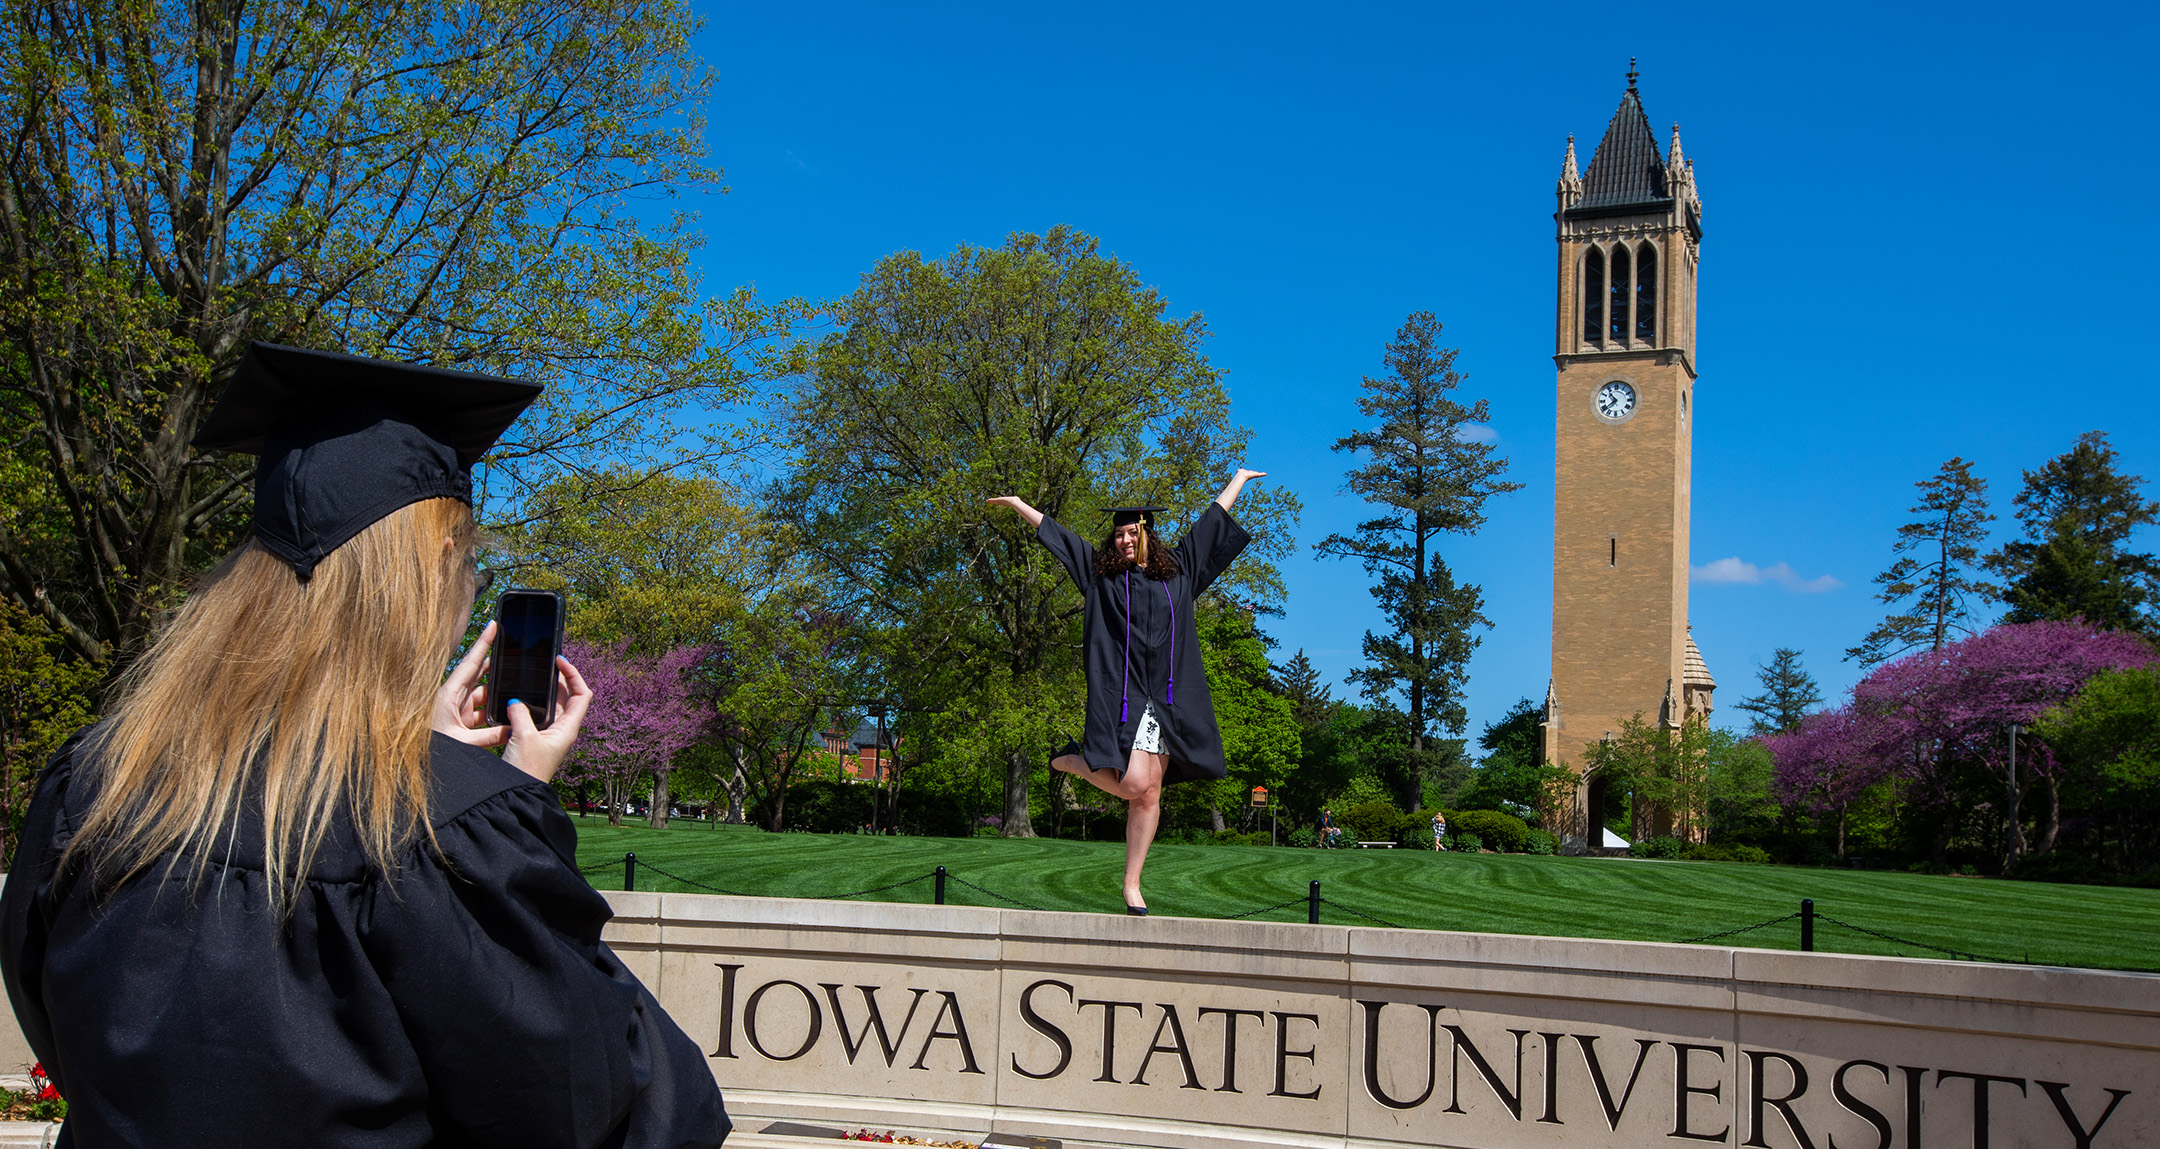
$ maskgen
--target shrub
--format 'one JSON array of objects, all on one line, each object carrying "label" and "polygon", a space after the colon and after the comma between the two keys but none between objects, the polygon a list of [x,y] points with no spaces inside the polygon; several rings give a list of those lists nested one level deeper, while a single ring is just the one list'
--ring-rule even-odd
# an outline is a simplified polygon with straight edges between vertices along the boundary
[{"label": "shrub", "polygon": [[1692,843],[1683,847],[1679,856],[1684,860],[1766,864],[1770,861],[1768,852],[1757,846],[1701,843]]},{"label": "shrub", "polygon": [[1667,860],[1678,860],[1682,855],[1684,844],[1678,837],[1665,836],[1634,842],[1628,849],[1628,854],[1633,857]]},{"label": "shrub", "polygon": [[1503,812],[1490,810],[1466,810],[1457,812],[1450,820],[1450,831],[1459,835],[1465,833],[1474,835],[1491,848],[1504,852],[1521,852],[1528,847],[1530,828],[1519,818]]},{"label": "shrub", "polygon": [[1291,832],[1288,837],[1288,844],[1293,847],[1300,848],[1309,848],[1317,846],[1319,842],[1318,831],[1311,827],[1299,827]]},{"label": "shrub", "polygon": [[1404,815],[1386,802],[1370,801],[1352,807],[1337,818],[1338,823],[1355,841],[1396,841],[1400,833]]},{"label": "shrub", "polygon": [[1461,852],[1480,852],[1485,845],[1478,835],[1470,833],[1459,833],[1451,835],[1452,843],[1451,849]]},{"label": "shrub", "polygon": [[1205,840],[1208,844],[1224,846],[1250,846],[1267,844],[1267,836],[1263,833],[1248,833],[1226,829],[1207,834]]},{"label": "shrub", "polygon": [[1559,843],[1557,837],[1549,832],[1541,829],[1533,829],[1529,833],[1524,849],[1525,852],[1536,855],[1552,855],[1557,853]]}]

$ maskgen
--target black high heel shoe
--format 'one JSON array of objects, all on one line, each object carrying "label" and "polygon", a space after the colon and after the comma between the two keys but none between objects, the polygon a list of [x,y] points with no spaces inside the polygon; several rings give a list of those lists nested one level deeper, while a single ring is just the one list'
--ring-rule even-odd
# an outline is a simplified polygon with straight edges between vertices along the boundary
[{"label": "black high heel shoe", "polygon": [[1150,912],[1148,907],[1142,906],[1134,906],[1128,903],[1125,908],[1127,916],[1149,916]]}]

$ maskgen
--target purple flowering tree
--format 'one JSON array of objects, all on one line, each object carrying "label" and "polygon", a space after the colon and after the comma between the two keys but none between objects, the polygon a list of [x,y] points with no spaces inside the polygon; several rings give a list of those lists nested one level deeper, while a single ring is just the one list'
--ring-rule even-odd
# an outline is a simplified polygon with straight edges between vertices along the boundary
[{"label": "purple flowering tree", "polygon": [[[1912,783],[1914,796],[1946,807],[1944,828],[1938,838],[1938,854],[1960,812],[1953,801],[1956,781],[1966,771],[1978,771],[2000,794],[2005,866],[2028,854],[2043,854],[2053,848],[2060,824],[2059,768],[2047,746],[2030,736],[2013,737],[2013,727],[2029,727],[2042,713],[2074,697],[2085,682],[2101,672],[2143,667],[2155,661],[2154,649],[2138,635],[2092,628],[2080,622],[2045,621],[2002,625],[1936,650],[1916,652],[1879,668],[1854,687],[1844,732],[1833,737],[1827,722],[1820,742],[1801,741],[1774,752],[1794,794],[1841,792],[1840,771],[1851,771],[1850,779],[1896,774]],[[2024,805],[2037,787],[2041,804],[2034,839],[2024,833]]]},{"label": "purple flowering tree", "polygon": [[1847,813],[1852,802],[1890,773],[1891,761],[1883,751],[1892,743],[1880,716],[1848,705],[1808,715],[1792,732],[1762,736],[1761,741],[1773,758],[1772,795],[1781,806],[1804,808],[1819,814],[1835,814],[1837,827],[1837,858],[1846,857]]},{"label": "purple flowering tree", "polygon": [[571,641],[563,653],[579,667],[595,695],[577,745],[565,765],[563,779],[574,784],[599,783],[612,825],[620,825],[630,793],[646,774],[653,778],[650,824],[659,830],[668,824],[669,780],[675,756],[708,732],[711,711],[696,695],[691,672],[706,656],[703,647],[683,647],[652,655],[631,654],[628,642],[600,647]]}]

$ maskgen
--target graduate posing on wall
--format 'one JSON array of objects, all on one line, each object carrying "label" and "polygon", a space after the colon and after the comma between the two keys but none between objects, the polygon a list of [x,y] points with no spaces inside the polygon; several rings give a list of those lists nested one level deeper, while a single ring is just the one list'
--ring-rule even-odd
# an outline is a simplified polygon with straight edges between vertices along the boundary
[{"label": "graduate posing on wall", "polygon": [[1194,614],[1195,600],[1245,548],[1251,537],[1228,514],[1247,482],[1266,473],[1240,469],[1175,548],[1164,546],[1152,530],[1159,507],[1116,508],[1111,533],[1098,549],[1014,495],[988,500],[1018,512],[1081,588],[1086,604],[1083,664],[1089,693],[1083,737],[1052,760],[1053,768],[1083,777],[1104,791],[1128,801],[1126,865],[1122,890],[1129,915],[1147,914],[1139,879],[1158,824],[1162,786],[1188,781],[1221,779],[1228,771],[1204,671]]}]

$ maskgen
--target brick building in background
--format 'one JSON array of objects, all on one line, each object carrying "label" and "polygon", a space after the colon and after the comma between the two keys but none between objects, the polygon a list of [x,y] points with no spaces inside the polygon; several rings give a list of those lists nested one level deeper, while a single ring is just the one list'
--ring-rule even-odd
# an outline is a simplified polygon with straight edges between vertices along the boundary
[{"label": "brick building in background", "polygon": [[[1696,299],[1702,211],[1691,162],[1683,156],[1677,123],[1667,146],[1660,146],[1643,109],[1631,61],[1628,87],[1585,173],[1578,174],[1574,138],[1570,135],[1557,192],[1557,376],[1552,665],[1543,729],[1545,761],[1577,772],[1572,794],[1555,793],[1546,819],[1570,853],[1599,848],[1607,794],[1590,761],[1597,744],[1616,736],[1631,717],[1672,732],[1691,717],[1706,720],[1715,683],[1688,633],[1691,432],[1696,374]],[[1702,839],[1705,823],[1699,812],[1636,804],[1635,834]]]}]

